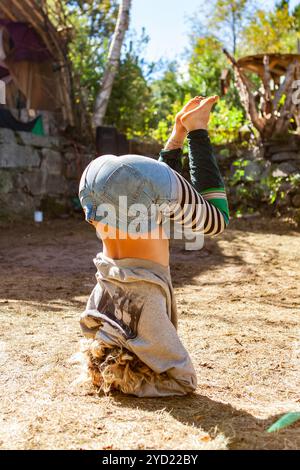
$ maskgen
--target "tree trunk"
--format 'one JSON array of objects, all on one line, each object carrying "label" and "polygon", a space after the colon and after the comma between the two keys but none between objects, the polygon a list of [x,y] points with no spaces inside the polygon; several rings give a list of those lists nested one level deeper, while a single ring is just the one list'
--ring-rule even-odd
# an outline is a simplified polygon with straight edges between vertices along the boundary
[{"label": "tree trunk", "polygon": [[277,120],[275,128],[275,133],[279,135],[287,132],[290,123],[290,119],[297,113],[297,108],[295,103],[293,103],[293,91],[292,82],[298,80],[300,77],[300,63],[296,60],[291,64],[293,67],[289,69],[286,75],[285,82],[283,83],[284,87],[283,95],[284,91],[286,95],[285,101],[283,105],[279,111],[280,115]]},{"label": "tree trunk", "polygon": [[231,11],[232,19],[231,25],[232,29],[233,45],[233,57],[235,57],[236,56],[237,42],[236,22],[235,14],[233,10]]},{"label": "tree trunk", "polygon": [[265,123],[264,119],[260,117],[257,111],[254,97],[251,90],[251,83],[242,71],[238,66],[235,59],[231,55],[226,49],[222,49],[224,53],[232,64],[235,76],[236,85],[238,89],[241,102],[245,109],[248,117],[259,132],[262,133]]},{"label": "tree trunk", "polygon": [[115,29],[109,50],[107,64],[104,74],[100,91],[97,96],[95,106],[93,118],[93,125],[97,127],[102,125],[106,112],[113,85],[114,79],[118,68],[122,46],[126,32],[129,26],[130,9],[132,0],[121,0]]}]

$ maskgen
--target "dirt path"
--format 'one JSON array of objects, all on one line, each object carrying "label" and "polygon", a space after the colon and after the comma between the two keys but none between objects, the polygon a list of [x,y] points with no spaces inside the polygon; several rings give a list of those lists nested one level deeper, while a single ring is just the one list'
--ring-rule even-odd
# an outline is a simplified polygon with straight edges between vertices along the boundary
[{"label": "dirt path", "polygon": [[282,412],[300,410],[300,334],[299,330],[300,248],[300,235],[291,228],[274,220],[233,222],[230,229],[218,239],[208,241],[202,252],[184,252],[178,242],[172,249],[172,273],[177,296],[180,319],[179,332],[194,361],[199,383],[197,393],[187,398],[163,399],[139,399],[117,395],[108,397],[98,396],[95,390],[85,386],[75,387],[71,385],[78,374],[78,369],[67,361],[77,349],[81,335],[77,319],[95,282],[92,260],[100,245],[91,228],[80,220],[46,222],[40,228],[32,225],[0,227],[0,280],[1,284],[0,307],[1,322],[0,349],[0,386],[1,410],[0,443],[2,448],[37,449],[53,448],[86,449],[269,449],[276,448],[291,449],[300,448],[300,427],[296,425],[275,435],[266,434],[265,430]]}]

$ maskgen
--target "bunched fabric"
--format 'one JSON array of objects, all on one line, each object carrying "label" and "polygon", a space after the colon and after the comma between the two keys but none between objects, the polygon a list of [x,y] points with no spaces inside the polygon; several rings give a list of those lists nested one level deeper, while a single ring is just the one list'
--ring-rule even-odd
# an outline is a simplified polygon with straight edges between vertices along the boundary
[{"label": "bunched fabric", "polygon": [[196,374],[189,355],[177,335],[177,313],[169,269],[149,260],[131,259],[113,260],[99,253],[94,261],[97,268],[97,284],[93,290],[80,320],[81,327],[84,335],[92,340],[85,349],[89,371],[94,384],[105,392],[117,390],[140,397],[149,397],[177,395],[181,396],[196,390]]}]

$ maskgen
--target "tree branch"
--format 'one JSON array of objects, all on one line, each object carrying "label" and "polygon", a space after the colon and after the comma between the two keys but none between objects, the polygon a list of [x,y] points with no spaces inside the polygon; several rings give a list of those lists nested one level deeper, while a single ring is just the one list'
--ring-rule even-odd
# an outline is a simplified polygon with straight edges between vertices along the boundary
[{"label": "tree branch", "polygon": [[264,119],[259,117],[258,111],[257,111],[254,97],[251,91],[250,81],[244,74],[237,64],[236,60],[231,55],[226,49],[223,49],[223,52],[226,56],[232,65],[234,70],[235,75],[236,83],[239,93],[241,101],[246,111],[249,118],[261,134],[264,128],[265,123]]}]

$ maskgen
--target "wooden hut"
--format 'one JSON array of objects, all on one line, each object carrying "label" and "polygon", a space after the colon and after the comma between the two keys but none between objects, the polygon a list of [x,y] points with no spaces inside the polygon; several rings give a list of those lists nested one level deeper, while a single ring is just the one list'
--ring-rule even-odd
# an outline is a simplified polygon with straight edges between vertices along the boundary
[{"label": "wooden hut", "polygon": [[71,75],[67,55],[67,39],[63,32],[56,29],[49,19],[44,1],[26,0],[1,0],[0,5],[0,79],[6,83],[6,107],[11,108],[22,108],[58,112],[65,125],[74,125],[74,118],[71,95]]}]

